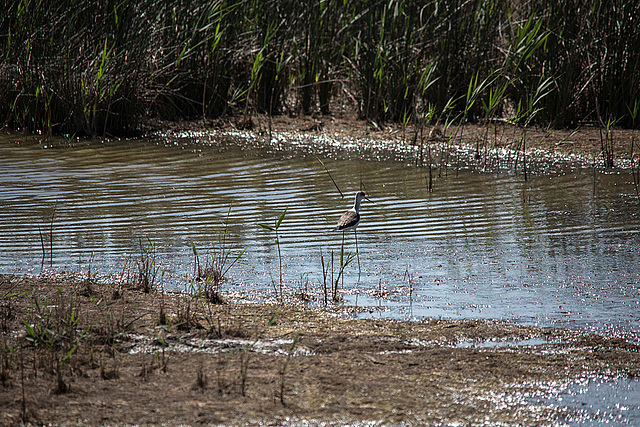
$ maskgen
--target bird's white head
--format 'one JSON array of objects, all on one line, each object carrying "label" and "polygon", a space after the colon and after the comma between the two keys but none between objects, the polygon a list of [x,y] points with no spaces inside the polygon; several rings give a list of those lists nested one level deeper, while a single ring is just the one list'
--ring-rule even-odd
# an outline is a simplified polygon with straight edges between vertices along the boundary
[{"label": "bird's white head", "polygon": [[366,200],[370,201],[366,195],[364,191],[358,191],[355,196],[355,201],[354,208],[358,213],[362,199],[366,199]]}]

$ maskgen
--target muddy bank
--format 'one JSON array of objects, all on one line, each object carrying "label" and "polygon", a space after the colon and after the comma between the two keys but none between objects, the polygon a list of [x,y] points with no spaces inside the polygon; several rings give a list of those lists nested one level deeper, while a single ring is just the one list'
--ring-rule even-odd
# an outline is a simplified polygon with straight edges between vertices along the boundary
[{"label": "muddy bank", "polygon": [[[145,130],[147,134],[165,134],[168,130],[173,133],[197,131],[219,133],[240,132],[259,135],[279,135],[310,140],[328,138],[337,141],[347,141],[360,146],[391,147],[407,149],[421,147],[425,152],[422,157],[426,157],[427,150],[430,145],[433,162],[438,163],[442,146],[455,146],[470,149],[478,160],[494,157],[496,152],[522,150],[523,127],[502,122],[457,124],[444,129],[442,125],[426,126],[422,130],[412,125],[405,127],[397,123],[379,123],[359,119],[355,113],[339,111],[331,115],[282,115],[276,116],[254,115],[250,117],[228,117],[216,120],[171,122],[151,120],[146,123]],[[587,167],[604,167],[605,156],[611,156],[614,168],[638,168],[638,159],[640,152],[640,133],[636,130],[612,128],[608,135],[606,130],[588,123],[572,129],[561,129],[530,127],[526,129],[526,142],[524,146],[531,161],[546,164],[557,160]],[[487,161],[476,162],[486,168]]]},{"label": "muddy bank", "polygon": [[342,307],[319,310],[247,304],[211,304],[196,296],[153,291],[147,294],[127,283],[100,284],[72,277],[33,277],[1,276],[2,365],[0,399],[2,425],[21,423],[62,425],[187,424],[298,424],[304,422],[333,424],[377,422],[408,425],[498,423],[513,425],[546,425],[567,414],[568,408],[532,404],[528,396],[547,393],[563,384],[590,377],[637,377],[640,373],[640,348],[623,340],[565,330],[530,327],[487,321],[426,320],[419,322],[350,319]]}]

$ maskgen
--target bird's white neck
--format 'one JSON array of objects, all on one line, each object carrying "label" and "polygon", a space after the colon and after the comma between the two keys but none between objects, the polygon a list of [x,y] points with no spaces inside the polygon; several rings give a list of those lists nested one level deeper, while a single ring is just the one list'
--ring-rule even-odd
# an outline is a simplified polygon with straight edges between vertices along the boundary
[{"label": "bird's white neck", "polygon": [[359,213],[359,210],[361,202],[361,197],[356,196],[354,205],[352,209],[353,210],[357,213]]}]

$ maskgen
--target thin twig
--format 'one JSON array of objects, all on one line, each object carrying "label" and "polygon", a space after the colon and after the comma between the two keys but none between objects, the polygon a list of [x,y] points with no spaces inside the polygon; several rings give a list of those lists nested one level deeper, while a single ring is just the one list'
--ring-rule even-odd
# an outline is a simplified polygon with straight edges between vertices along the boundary
[{"label": "thin twig", "polygon": [[323,161],[318,157],[317,158],[320,163],[321,163],[325,170],[328,174],[334,185],[340,194],[342,199],[344,196],[337,184],[333,178],[331,174],[326,167]]}]

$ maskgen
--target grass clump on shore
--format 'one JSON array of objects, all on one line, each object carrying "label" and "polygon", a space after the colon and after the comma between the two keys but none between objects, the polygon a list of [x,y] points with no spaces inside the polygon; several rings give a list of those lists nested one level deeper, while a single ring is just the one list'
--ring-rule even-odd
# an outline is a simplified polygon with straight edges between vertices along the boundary
[{"label": "grass clump on shore", "polygon": [[[567,1],[519,2],[504,0],[483,0],[420,3],[398,0],[382,2],[354,1],[287,2],[279,0],[252,2],[215,1],[63,2],[22,0],[5,3],[0,21],[0,117],[4,126],[44,133],[98,135],[120,135],[138,132],[142,123],[153,116],[168,120],[213,118],[228,115],[235,117],[239,125],[249,126],[248,113],[328,113],[339,105],[358,111],[361,117],[377,123],[387,121],[407,123],[423,121],[427,111],[439,111],[443,122],[452,110],[461,113],[460,120],[507,118],[522,123],[528,119],[517,114],[547,78],[552,83],[548,95],[541,100],[535,121],[546,125],[573,126],[584,121],[603,124],[612,121],[627,127],[636,123],[627,113],[640,97],[640,28],[640,5],[636,2]],[[475,94],[476,102],[469,105],[467,94],[471,82],[484,82]]]}]

